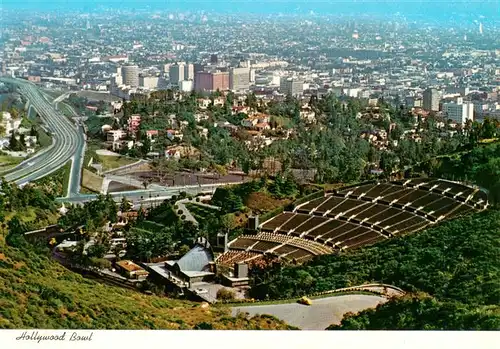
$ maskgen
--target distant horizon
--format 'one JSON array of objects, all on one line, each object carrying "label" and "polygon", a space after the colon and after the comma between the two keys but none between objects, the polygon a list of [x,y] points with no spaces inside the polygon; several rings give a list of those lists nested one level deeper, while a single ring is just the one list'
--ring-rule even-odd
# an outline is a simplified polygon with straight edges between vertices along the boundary
[{"label": "distant horizon", "polygon": [[41,12],[66,11],[93,12],[102,8],[127,10],[180,11],[198,12],[203,11],[217,12],[223,14],[251,13],[260,14],[311,14],[311,10],[314,14],[365,15],[369,14],[394,16],[398,14],[407,17],[418,17],[427,18],[431,20],[449,18],[456,16],[474,18],[484,17],[485,22],[500,21],[500,0],[452,0],[446,1],[416,0],[355,0],[351,1],[339,0],[294,0],[290,1],[282,0],[253,1],[249,0],[143,0],[88,0],[82,1],[60,0],[26,0],[22,2],[15,0],[2,0],[1,9],[20,9],[33,10]]}]

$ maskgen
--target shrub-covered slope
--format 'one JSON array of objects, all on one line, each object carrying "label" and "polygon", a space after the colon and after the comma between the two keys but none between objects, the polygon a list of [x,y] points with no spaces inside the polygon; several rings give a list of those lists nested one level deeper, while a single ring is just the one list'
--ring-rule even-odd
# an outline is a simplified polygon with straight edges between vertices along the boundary
[{"label": "shrub-covered slope", "polygon": [[213,308],[201,309],[200,304],[145,295],[133,291],[105,285],[84,278],[80,275],[67,270],[49,258],[36,252],[28,245],[18,248],[11,247],[6,244],[4,238],[0,235],[0,328],[71,328],[94,329],[190,329],[194,328],[233,329],[285,329],[289,327],[278,320],[268,317],[258,317],[248,320],[241,318],[232,318],[226,309]]}]

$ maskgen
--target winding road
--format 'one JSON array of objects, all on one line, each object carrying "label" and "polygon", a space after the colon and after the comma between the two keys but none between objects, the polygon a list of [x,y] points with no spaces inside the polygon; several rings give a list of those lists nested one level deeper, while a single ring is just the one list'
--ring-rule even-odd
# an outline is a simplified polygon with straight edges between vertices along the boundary
[{"label": "winding road", "polygon": [[19,185],[23,185],[39,179],[52,173],[65,165],[69,160],[73,160],[72,162],[67,197],[78,195],[80,186],[81,168],[83,157],[85,143],[85,139],[82,127],[72,122],[55,108],[50,101],[47,100],[33,83],[24,80],[6,77],[2,77],[0,80],[8,84],[14,85],[18,87],[20,93],[28,100],[30,104],[38,113],[46,128],[52,135],[52,144],[21,163],[12,171],[5,175],[5,179]]}]

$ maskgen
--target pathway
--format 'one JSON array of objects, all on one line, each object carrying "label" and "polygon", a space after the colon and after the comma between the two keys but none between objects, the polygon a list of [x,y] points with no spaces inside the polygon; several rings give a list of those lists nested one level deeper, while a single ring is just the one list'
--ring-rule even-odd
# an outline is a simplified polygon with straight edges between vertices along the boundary
[{"label": "pathway", "polygon": [[332,324],[339,324],[346,313],[351,312],[356,313],[366,309],[373,308],[387,301],[387,298],[374,295],[342,295],[312,300],[312,305],[308,306],[295,303],[268,305],[234,307],[231,314],[234,316],[241,312],[247,312],[251,316],[259,314],[270,314],[284,321],[290,325],[297,327],[304,330],[323,330]]}]

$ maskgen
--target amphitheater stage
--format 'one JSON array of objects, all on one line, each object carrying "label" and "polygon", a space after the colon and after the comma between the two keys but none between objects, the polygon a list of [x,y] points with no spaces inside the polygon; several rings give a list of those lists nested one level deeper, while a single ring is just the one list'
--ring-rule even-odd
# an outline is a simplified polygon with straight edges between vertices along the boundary
[{"label": "amphitheater stage", "polygon": [[270,305],[250,306],[236,307],[232,308],[232,315],[235,316],[240,312],[247,312],[251,316],[258,314],[267,314],[272,315],[284,321],[290,325],[297,327],[303,330],[323,330],[332,324],[339,324],[343,317],[347,312],[358,312],[369,308],[373,308],[382,303],[387,302],[386,298],[372,295],[344,295],[317,299],[312,300],[312,306],[302,305],[297,303],[293,303]]}]

